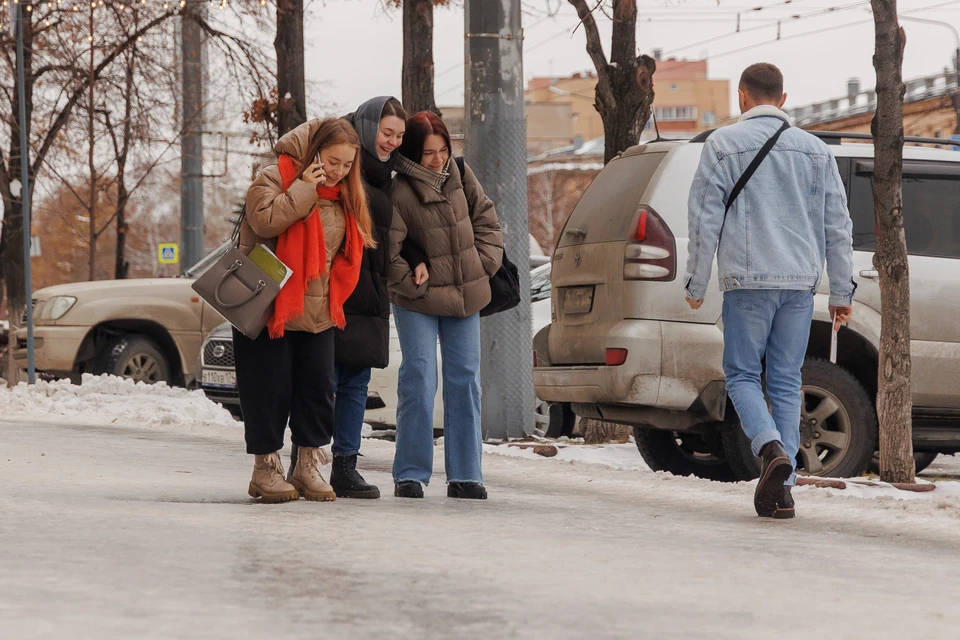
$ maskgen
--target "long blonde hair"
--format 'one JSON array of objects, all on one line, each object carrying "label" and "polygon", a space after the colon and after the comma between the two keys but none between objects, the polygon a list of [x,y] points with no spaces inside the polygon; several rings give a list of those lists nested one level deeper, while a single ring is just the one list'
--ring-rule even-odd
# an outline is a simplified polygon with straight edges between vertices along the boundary
[{"label": "long blonde hair", "polygon": [[357,148],[357,156],[347,175],[341,181],[341,203],[345,211],[355,218],[365,247],[372,248],[377,245],[373,237],[373,224],[361,175],[360,140],[356,131],[347,121],[337,118],[329,118],[322,121],[312,138],[304,156],[300,160],[299,177],[323,149],[336,144],[347,144]]}]

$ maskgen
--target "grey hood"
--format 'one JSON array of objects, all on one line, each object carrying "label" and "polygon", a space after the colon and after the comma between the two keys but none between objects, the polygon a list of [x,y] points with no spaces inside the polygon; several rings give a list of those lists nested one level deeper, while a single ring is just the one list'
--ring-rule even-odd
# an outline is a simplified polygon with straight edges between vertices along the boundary
[{"label": "grey hood", "polygon": [[352,122],[359,136],[362,147],[379,160],[379,154],[376,144],[380,121],[385,104],[393,96],[380,96],[371,99],[361,104],[352,116]]}]

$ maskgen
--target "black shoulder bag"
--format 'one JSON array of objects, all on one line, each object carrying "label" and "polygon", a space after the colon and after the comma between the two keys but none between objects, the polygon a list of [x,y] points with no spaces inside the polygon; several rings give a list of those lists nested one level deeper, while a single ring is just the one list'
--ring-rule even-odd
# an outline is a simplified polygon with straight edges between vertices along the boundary
[{"label": "black shoulder bag", "polygon": [[[521,299],[518,268],[508,259],[504,248],[502,263],[496,274],[490,278],[491,302],[480,311],[481,318],[514,308],[519,305]],[[463,157],[456,157],[455,162],[459,169],[462,182],[465,172],[465,165]]]}]

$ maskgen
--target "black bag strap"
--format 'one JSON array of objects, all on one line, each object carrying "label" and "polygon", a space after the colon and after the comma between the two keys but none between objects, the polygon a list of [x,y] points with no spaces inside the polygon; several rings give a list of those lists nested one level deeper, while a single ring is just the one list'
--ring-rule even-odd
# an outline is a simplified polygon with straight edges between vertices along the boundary
[{"label": "black bag strap", "polygon": [[781,134],[792,126],[786,121],[781,128],[770,138],[764,144],[738,180],[730,194],[725,206],[724,218],[736,199],[759,167],[775,145]]},{"label": "black bag strap", "polygon": [[465,162],[463,157],[455,157],[454,160],[459,170],[462,182],[465,172]]}]

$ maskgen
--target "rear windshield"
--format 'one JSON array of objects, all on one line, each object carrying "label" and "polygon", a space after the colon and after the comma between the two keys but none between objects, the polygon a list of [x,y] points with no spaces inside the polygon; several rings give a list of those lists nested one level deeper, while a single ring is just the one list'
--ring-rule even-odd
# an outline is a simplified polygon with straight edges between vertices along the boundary
[{"label": "rear windshield", "polygon": [[[583,195],[570,217],[557,246],[562,247],[575,244],[612,242],[625,239],[641,198],[651,179],[666,153],[645,153],[619,158],[609,163],[597,176]],[[566,232],[575,228],[586,235]]]}]

